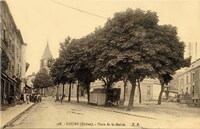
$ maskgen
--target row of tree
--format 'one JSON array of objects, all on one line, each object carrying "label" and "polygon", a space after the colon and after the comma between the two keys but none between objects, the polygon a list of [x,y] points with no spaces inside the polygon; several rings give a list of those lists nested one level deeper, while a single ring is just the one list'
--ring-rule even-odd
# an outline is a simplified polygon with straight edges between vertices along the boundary
[{"label": "row of tree", "polygon": [[[128,80],[132,85],[128,108],[130,111],[133,107],[134,95],[136,83],[141,81],[145,78],[158,78],[161,85],[161,92],[160,92],[158,104],[161,104],[161,97],[164,90],[164,85],[168,83],[173,79],[172,76],[176,70],[190,65],[190,58],[184,59],[184,43],[179,40],[176,27],[169,25],[159,25],[158,22],[159,21],[156,12],[146,11],[139,9],[134,10],[130,9],[125,10],[127,11],[116,13],[112,19],[108,19],[104,26],[96,28],[94,32],[89,34],[86,36],[79,39],[72,39],[68,37],[63,43],[60,43],[59,57],[55,61],[51,69],[50,73],[53,79],[54,84],[64,84],[68,83],[70,86],[70,90],[73,83],[77,82],[77,91],[79,91],[79,87],[82,86],[87,89],[88,103],[90,98],[90,83],[98,79],[102,80],[106,89],[112,88],[113,83],[123,80],[125,87]],[[105,104],[109,104],[107,100]]]}]

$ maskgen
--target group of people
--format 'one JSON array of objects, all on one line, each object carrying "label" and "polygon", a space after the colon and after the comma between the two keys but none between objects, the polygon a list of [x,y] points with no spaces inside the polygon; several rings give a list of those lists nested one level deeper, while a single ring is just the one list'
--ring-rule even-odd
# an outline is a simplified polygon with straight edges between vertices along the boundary
[{"label": "group of people", "polygon": [[54,101],[60,101],[62,104],[63,99],[66,97],[64,93],[64,95],[60,94],[61,95],[56,95],[56,100]]},{"label": "group of people", "polygon": [[21,100],[23,103],[27,102],[25,103],[29,104],[29,102],[34,102],[35,103],[43,101],[42,100],[42,98],[40,94],[39,93],[29,94],[24,93],[26,94],[21,94]]}]

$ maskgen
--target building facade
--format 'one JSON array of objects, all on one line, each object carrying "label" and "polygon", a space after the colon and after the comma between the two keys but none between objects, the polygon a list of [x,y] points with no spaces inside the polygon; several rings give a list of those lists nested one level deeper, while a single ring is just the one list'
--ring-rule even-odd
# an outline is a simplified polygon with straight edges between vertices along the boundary
[{"label": "building facade", "polygon": [[179,95],[181,95],[184,101],[184,97],[187,101],[184,103],[190,103],[199,104],[200,106],[200,59],[199,59],[195,61],[194,61],[189,68],[187,68],[184,72],[184,73],[179,76]]},{"label": "building facade", "polygon": [[[143,80],[140,84],[142,98],[142,102],[150,101],[154,100],[158,100],[158,98],[161,88],[161,86],[158,80],[156,79],[149,79],[147,78]],[[121,90],[120,94],[120,98],[121,100],[124,99],[124,85],[123,81],[119,81],[119,82],[114,83],[112,87],[113,88],[120,88]],[[99,80],[94,81],[96,82],[91,83],[91,89],[90,87],[91,92],[96,89],[104,88],[103,85],[104,85],[103,81]],[[129,100],[131,88],[132,87],[129,81],[127,84],[127,85],[125,93],[126,93],[125,98],[125,100]],[[134,100],[135,102],[139,102],[139,91],[138,86],[136,86]]]},{"label": "building facade", "polygon": [[[140,81],[141,97],[142,102],[146,102],[154,100],[158,100],[158,97],[161,90],[161,86],[158,80],[156,79],[150,79],[148,78],[144,79],[141,83]],[[129,100],[131,90],[132,86],[131,86],[130,82],[128,82],[126,92],[126,98],[124,99]],[[135,94],[134,98],[134,102],[139,102],[139,91],[138,84],[136,84]],[[124,90],[123,86],[123,82],[119,83],[116,83],[115,85],[116,89],[117,87],[121,88],[121,92],[122,91],[120,96],[121,96],[122,99],[123,97]]]},{"label": "building facade", "polygon": [[20,94],[25,86],[25,85],[24,81],[27,68],[27,65],[25,56],[25,52],[27,44],[25,43],[24,42],[20,31],[17,27],[11,13],[7,4],[6,1],[0,1],[0,18],[1,16],[0,22],[1,36],[0,34],[1,42],[1,53],[2,57],[1,64],[2,65],[1,70],[1,104],[4,105],[13,103],[15,100],[19,98]]}]

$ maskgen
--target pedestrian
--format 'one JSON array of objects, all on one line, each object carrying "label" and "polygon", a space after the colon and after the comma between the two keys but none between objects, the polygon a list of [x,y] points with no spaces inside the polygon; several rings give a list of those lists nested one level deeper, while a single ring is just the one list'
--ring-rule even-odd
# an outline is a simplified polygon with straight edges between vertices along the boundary
[{"label": "pedestrian", "polygon": [[35,103],[38,102],[37,94],[35,94],[34,97],[34,101]]},{"label": "pedestrian", "polygon": [[60,93],[59,98],[60,101],[62,97],[62,96]]},{"label": "pedestrian", "polygon": [[37,101],[40,102],[41,102],[41,97],[39,93],[37,96]]},{"label": "pedestrian", "polygon": [[30,95],[28,94],[27,93],[26,98],[27,104],[29,104],[30,99]]},{"label": "pedestrian", "polygon": [[20,98],[23,103],[24,103],[24,94],[21,94],[21,98]]},{"label": "pedestrian", "polygon": [[24,93],[23,97],[24,95],[24,102],[27,102],[27,98],[26,95],[28,94]]},{"label": "pedestrian", "polygon": [[30,102],[33,102],[33,94],[30,94]]}]

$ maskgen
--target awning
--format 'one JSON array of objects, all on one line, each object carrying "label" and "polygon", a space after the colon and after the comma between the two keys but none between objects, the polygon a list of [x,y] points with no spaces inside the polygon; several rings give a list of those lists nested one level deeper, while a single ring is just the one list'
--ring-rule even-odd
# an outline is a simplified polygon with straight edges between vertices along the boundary
[{"label": "awning", "polygon": [[178,92],[176,91],[171,90],[167,91],[170,93],[174,93],[178,94]]},{"label": "awning", "polygon": [[31,89],[33,88],[27,85],[25,85],[25,88],[27,89]]},{"label": "awning", "polygon": [[1,77],[5,79],[14,84],[14,83],[18,83],[18,81],[16,79],[9,76],[4,73],[1,73]]}]

